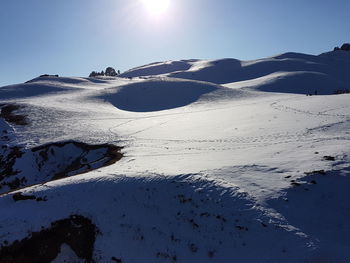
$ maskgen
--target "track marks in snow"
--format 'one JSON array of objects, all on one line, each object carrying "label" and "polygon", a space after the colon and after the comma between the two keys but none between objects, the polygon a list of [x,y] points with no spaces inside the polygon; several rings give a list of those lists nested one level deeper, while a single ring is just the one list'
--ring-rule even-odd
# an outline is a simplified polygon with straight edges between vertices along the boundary
[{"label": "track marks in snow", "polygon": [[[308,110],[303,110],[303,109],[290,106],[287,106],[285,102],[291,101],[293,102],[297,101],[293,98],[290,99],[280,100],[274,102],[270,104],[271,107],[277,110],[287,112],[298,113],[307,115],[318,116],[332,117],[347,118],[350,116],[350,114],[330,114],[329,112],[333,111],[342,110],[350,108],[350,105],[342,106],[325,110],[320,110],[316,112],[315,112]],[[303,98],[303,99],[299,98],[299,100],[303,101],[303,105],[305,105],[305,100],[311,100],[307,98],[307,99]],[[313,104],[313,101],[308,102]],[[335,96],[337,95],[332,95]],[[318,105],[321,106],[323,105]]]}]

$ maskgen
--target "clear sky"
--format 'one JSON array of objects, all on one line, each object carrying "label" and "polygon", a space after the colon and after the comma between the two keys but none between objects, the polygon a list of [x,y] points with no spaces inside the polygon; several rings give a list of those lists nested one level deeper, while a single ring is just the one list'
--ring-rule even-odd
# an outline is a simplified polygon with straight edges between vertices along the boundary
[{"label": "clear sky", "polygon": [[147,6],[147,0],[0,0],[0,86],[25,81],[45,73],[69,76],[86,76],[93,70],[101,70],[109,66],[123,71],[133,67],[157,61],[194,58],[210,59],[230,57],[246,60],[260,58],[289,51],[317,54],[330,50],[334,47],[350,41],[350,0],[344,0],[171,0],[167,10],[156,16]]}]

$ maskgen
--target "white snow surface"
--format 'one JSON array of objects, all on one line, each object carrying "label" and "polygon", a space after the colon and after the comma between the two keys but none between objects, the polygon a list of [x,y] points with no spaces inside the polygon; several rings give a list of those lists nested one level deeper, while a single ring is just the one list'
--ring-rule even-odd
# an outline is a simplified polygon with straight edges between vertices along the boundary
[{"label": "white snow surface", "polygon": [[[26,114],[30,124],[26,126],[9,125],[0,119],[0,132],[7,129],[9,138],[2,140],[2,144],[17,145],[28,148],[52,142],[74,140],[92,144],[111,143],[123,147],[124,157],[115,164],[83,174],[21,189],[22,193],[45,198],[45,202],[30,200],[14,202],[11,191],[0,196],[0,244],[22,239],[55,221],[77,214],[89,217],[99,230],[95,244],[94,255],[96,262],[112,262],[112,256],[125,263],[154,262],[310,262],[350,262],[350,192],[350,94],[331,95],[337,90],[350,89],[350,55],[344,52],[330,52],[319,56],[291,53],[254,61],[243,61],[228,59],[212,61],[192,60],[160,62],[133,69],[122,74],[123,78],[38,78],[26,83],[0,88],[0,104],[18,103],[24,106],[18,113]],[[65,244],[55,262],[76,258],[74,253]],[[325,160],[324,156],[333,156],[335,161]],[[29,169],[24,160],[21,169]],[[311,172],[324,170],[326,174]]]}]

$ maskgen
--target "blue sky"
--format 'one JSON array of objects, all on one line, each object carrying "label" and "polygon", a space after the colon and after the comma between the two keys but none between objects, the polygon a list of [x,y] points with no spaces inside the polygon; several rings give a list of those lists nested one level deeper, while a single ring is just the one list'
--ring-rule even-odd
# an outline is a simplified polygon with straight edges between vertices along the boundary
[{"label": "blue sky", "polygon": [[166,13],[156,18],[150,15],[139,0],[1,0],[0,7],[0,86],[25,81],[45,73],[69,76],[86,76],[93,70],[101,70],[109,66],[123,71],[136,66],[162,60],[195,58],[210,59],[230,57],[241,59],[255,59],[289,51],[317,54],[327,51],[345,42],[350,42],[350,1],[346,0],[217,0],[171,0],[171,4]]}]

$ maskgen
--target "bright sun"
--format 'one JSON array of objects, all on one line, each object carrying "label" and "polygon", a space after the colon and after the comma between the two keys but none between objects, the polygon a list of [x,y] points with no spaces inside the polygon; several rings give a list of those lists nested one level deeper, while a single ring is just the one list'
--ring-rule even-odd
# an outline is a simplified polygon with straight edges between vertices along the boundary
[{"label": "bright sun", "polygon": [[165,13],[169,7],[170,5],[170,0],[142,0],[143,3],[145,7],[151,15],[155,16],[159,16]]}]

